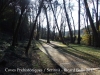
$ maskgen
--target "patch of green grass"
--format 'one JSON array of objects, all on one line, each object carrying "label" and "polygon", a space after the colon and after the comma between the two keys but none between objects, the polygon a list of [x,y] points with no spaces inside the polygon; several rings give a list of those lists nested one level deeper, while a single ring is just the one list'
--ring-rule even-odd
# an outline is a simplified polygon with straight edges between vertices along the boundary
[{"label": "patch of green grass", "polygon": [[44,53],[38,49],[35,49],[30,52],[32,53],[31,58],[36,62],[32,65],[36,68],[56,68],[57,65]]},{"label": "patch of green grass", "polygon": [[71,54],[75,56],[83,59],[98,65],[100,65],[100,48],[96,48],[83,45],[80,45],[70,44],[68,48],[67,46],[65,47],[58,46],[63,49],[61,50],[67,53]]},{"label": "patch of green grass", "polygon": [[79,51],[92,55],[98,58],[99,60],[100,56],[100,48],[91,47],[83,45],[79,46],[81,45],[78,45],[70,44],[71,47]]},{"label": "patch of green grass", "polygon": [[37,51],[39,52],[37,53],[39,56],[39,58],[41,62],[43,68],[56,68],[57,65],[45,54],[41,51]]}]

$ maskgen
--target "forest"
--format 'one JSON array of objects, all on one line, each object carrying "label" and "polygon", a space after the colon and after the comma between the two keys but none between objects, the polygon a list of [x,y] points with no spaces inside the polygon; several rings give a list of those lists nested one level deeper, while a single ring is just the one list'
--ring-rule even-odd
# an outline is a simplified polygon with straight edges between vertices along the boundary
[{"label": "forest", "polygon": [[[54,59],[52,58],[55,57],[60,57],[60,55],[52,55],[54,52],[55,54],[57,49],[60,52],[64,55],[63,52],[70,54],[76,57],[80,58],[80,60],[83,59],[97,65],[100,65],[100,10],[100,0],[0,0],[0,75],[38,75],[37,73],[41,71],[37,69],[45,70],[43,69],[46,68],[56,68],[57,70],[56,71],[58,72],[54,72],[50,75],[70,75],[70,73],[66,73],[62,70],[62,66],[59,66],[59,65],[58,61],[54,61],[58,58]],[[19,68],[34,68],[37,70],[35,71],[30,73],[24,72],[23,74]],[[45,72],[46,72],[46,74],[41,72],[41,75],[48,75],[47,71],[51,71],[47,69]],[[49,53],[49,48],[50,50],[54,47],[54,51],[52,51],[52,54]],[[43,50],[42,52],[42,48],[46,49],[47,55]],[[57,68],[60,68],[60,73],[59,73]],[[72,56],[68,55],[66,55],[70,57]],[[100,73],[96,74],[94,75],[100,75],[98,74]],[[72,75],[76,75],[78,74],[74,74]],[[19,69],[18,71],[15,70]],[[51,70],[54,71],[56,70]]]}]

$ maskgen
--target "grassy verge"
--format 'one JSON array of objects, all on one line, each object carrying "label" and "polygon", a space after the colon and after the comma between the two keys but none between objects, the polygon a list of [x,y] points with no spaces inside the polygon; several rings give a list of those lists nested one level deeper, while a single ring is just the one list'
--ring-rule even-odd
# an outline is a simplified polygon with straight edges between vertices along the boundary
[{"label": "grassy verge", "polygon": [[74,54],[79,57],[94,63],[98,65],[100,65],[100,48],[90,47],[91,46],[80,45],[70,44],[68,48],[67,46],[65,49],[66,50],[73,53]]},{"label": "grassy verge", "polygon": [[93,63],[97,65],[98,67],[100,64],[100,48],[97,48],[89,46],[81,45],[75,44],[63,45],[62,43],[56,42],[51,42],[51,47],[53,45],[54,48],[61,48],[61,50],[67,53],[71,54],[75,56],[83,59]]}]

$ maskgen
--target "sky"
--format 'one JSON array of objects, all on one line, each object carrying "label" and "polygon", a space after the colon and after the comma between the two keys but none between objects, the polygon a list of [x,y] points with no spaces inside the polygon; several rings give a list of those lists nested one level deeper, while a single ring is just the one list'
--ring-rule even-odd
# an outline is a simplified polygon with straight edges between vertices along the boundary
[{"label": "sky", "polygon": [[[73,9],[72,13],[74,20],[75,24],[75,28],[77,31],[78,27],[78,4],[76,0],[74,0],[70,3],[74,3],[74,11]],[[61,16],[60,13],[57,19],[58,19],[58,24],[60,27],[61,22],[60,24],[61,20]],[[63,0],[58,0],[58,3],[63,4]],[[68,25],[66,25],[66,31],[70,30],[68,29]],[[45,25],[46,21],[45,19],[44,23],[44,27],[47,27]],[[58,7],[57,11],[58,10],[59,13],[60,8]],[[53,18],[51,19],[53,20]],[[52,22],[53,25],[53,21]],[[69,12],[69,14],[70,14],[70,13]],[[67,20],[66,21],[67,23]],[[71,22],[72,24],[72,21]],[[73,29],[73,26],[72,27]],[[82,27],[83,29],[83,26]]]},{"label": "sky", "polygon": [[[78,20],[77,16],[78,18],[78,10],[77,5],[78,5],[76,1],[74,0],[73,1],[73,3],[75,3],[74,11],[72,13],[74,17],[73,16],[75,23],[75,24],[77,24]],[[61,20],[61,16],[60,13],[58,17],[58,14],[58,13],[57,14],[58,18],[57,19],[57,20],[59,27],[61,23],[60,24]],[[63,4],[63,0],[58,0],[58,3]],[[44,21],[44,27],[46,27],[46,18]],[[56,12],[60,12],[61,12],[60,9],[59,5],[57,10],[59,10]],[[53,26],[53,18],[52,16],[51,19],[52,20],[51,23]],[[68,31],[68,25],[66,25],[66,31]],[[77,25],[76,25],[76,29],[77,29]],[[51,15],[53,16],[53,14]],[[67,22],[67,21],[66,20],[66,22]]]},{"label": "sky", "polygon": [[[75,0],[73,0],[70,2],[74,4],[74,9],[72,10],[72,14],[74,19],[75,25],[75,29],[78,30],[78,2]],[[61,15],[59,13],[59,16],[57,18],[58,25],[60,26],[61,22],[60,24],[61,20]],[[51,22],[51,30],[53,26],[53,22],[54,18],[53,20],[53,14],[50,14]],[[84,26],[84,20],[82,16],[81,17],[81,28],[85,27]],[[46,27],[46,23],[47,25],[46,20],[46,19],[44,19],[43,26]],[[93,6],[91,5],[93,4],[89,4],[90,11],[93,12],[91,11]],[[58,3],[63,4],[63,0],[58,0]],[[59,6],[57,10],[59,10],[56,12],[61,12]],[[68,31],[68,25],[66,25],[66,31]],[[84,9],[81,9],[82,12],[83,10]],[[82,5],[80,6],[83,8]],[[66,5],[67,5],[67,1],[68,2],[67,0]],[[84,13],[84,12],[81,13],[85,14]],[[71,23],[72,25],[72,20]],[[67,11],[69,11],[68,9]],[[70,14],[69,12],[68,14]],[[43,16],[45,16],[44,14]],[[67,20],[65,21],[67,22]],[[48,14],[49,14],[49,13],[48,12]],[[57,13],[57,15],[58,15],[58,14]],[[70,15],[69,16],[70,18]],[[42,17],[42,16],[41,15],[41,17]],[[66,24],[67,24],[68,23],[66,23]],[[72,27],[73,29],[73,26]],[[65,1],[66,1],[66,0],[65,0]]]}]

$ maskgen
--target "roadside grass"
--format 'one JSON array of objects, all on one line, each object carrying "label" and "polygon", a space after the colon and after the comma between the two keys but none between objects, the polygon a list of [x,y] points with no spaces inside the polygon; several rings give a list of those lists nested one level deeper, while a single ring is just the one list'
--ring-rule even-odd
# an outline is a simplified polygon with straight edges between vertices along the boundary
[{"label": "roadside grass", "polygon": [[100,64],[100,48],[90,47],[91,46],[80,45],[70,44],[69,47],[64,48],[64,50],[65,50],[70,53],[78,57],[93,63],[97,65],[98,67]]},{"label": "roadside grass", "polygon": [[[58,64],[56,64],[44,53],[40,50],[39,49],[36,45],[34,48],[30,49],[29,55],[32,60],[34,60],[35,59],[37,63],[33,64],[36,66],[34,67],[37,68],[41,68],[43,69],[48,68],[52,68],[50,69],[55,68],[59,67],[56,65]],[[37,65],[34,64],[39,64]]]},{"label": "roadside grass", "polygon": [[40,51],[37,53],[39,55],[41,63],[43,68],[49,68],[54,69],[52,68],[57,68],[57,66],[47,55]]},{"label": "roadside grass", "polygon": [[97,65],[98,67],[100,64],[100,48],[97,48],[83,45],[71,44],[67,45],[69,46],[64,47],[58,46],[61,48],[62,48],[63,51],[73,55],[75,56],[83,59],[93,63]]},{"label": "roadside grass", "polygon": [[76,49],[80,51],[94,56],[98,58],[99,60],[100,58],[100,48],[93,47],[89,46],[81,45],[70,44],[69,46]]}]

